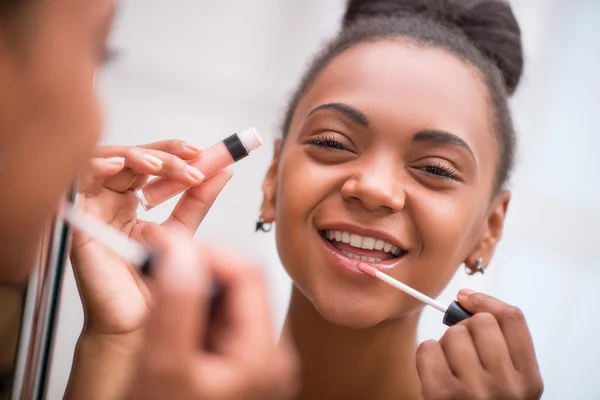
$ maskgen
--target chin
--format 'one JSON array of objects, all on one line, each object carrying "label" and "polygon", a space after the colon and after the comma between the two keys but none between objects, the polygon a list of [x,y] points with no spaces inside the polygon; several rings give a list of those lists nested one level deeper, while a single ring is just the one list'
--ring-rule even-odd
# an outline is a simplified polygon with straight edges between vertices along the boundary
[{"label": "chin", "polygon": [[330,291],[326,293],[317,294],[309,299],[322,318],[331,323],[338,326],[351,329],[367,329],[377,325],[389,318],[382,308],[383,304],[380,304],[376,301],[365,298],[366,294],[354,293],[346,293]]}]

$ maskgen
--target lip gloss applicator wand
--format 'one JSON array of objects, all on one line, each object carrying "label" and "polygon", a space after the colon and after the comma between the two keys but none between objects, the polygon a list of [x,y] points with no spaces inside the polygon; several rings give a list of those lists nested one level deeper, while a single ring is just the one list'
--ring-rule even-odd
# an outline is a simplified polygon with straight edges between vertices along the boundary
[{"label": "lip gloss applicator wand", "polygon": [[373,267],[365,263],[360,263],[358,266],[359,270],[364,273],[374,277],[398,289],[420,301],[444,313],[443,323],[448,326],[452,326],[466,319],[470,318],[473,314],[465,309],[456,301],[454,301],[447,307],[433,299],[395,279]]},{"label": "lip gloss applicator wand", "polygon": [[[142,274],[146,276],[151,276],[153,267],[156,260],[156,255],[152,250],[147,248],[119,231],[106,224],[92,215],[75,207],[70,202],[65,202],[61,208],[61,215],[64,220],[74,228],[88,235],[102,244],[124,260],[130,263]],[[219,283],[215,281],[212,286],[212,291],[210,297],[209,322],[215,319],[223,299],[224,290]]]}]

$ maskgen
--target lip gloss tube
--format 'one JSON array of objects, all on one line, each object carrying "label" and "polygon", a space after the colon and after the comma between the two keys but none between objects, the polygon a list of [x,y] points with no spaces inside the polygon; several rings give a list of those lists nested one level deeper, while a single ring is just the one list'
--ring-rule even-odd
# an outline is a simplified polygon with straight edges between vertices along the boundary
[{"label": "lip gloss tube", "polygon": [[[234,134],[204,151],[196,158],[187,163],[203,173],[207,179],[223,169],[248,156],[250,152],[255,150],[262,145],[262,141],[257,132],[254,128],[250,128],[239,134]],[[135,193],[140,203],[145,210],[148,211],[175,196],[190,188],[185,185],[167,178],[157,177],[139,188]]]}]

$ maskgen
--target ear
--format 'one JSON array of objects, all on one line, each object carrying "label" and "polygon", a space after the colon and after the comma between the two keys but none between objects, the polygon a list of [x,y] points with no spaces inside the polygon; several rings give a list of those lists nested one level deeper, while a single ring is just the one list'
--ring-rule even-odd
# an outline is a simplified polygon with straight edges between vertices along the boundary
[{"label": "ear", "polygon": [[266,223],[270,223],[275,222],[277,197],[277,184],[279,161],[281,151],[282,141],[281,139],[277,139],[274,143],[274,150],[273,159],[264,179],[263,184],[263,202],[261,208],[261,216]]},{"label": "ear", "polygon": [[481,256],[484,266],[488,266],[493,256],[496,247],[502,236],[506,214],[510,200],[511,194],[509,190],[503,190],[495,198],[488,212],[484,227],[474,249],[469,255],[465,261],[465,265],[474,272],[476,269],[476,260]]}]

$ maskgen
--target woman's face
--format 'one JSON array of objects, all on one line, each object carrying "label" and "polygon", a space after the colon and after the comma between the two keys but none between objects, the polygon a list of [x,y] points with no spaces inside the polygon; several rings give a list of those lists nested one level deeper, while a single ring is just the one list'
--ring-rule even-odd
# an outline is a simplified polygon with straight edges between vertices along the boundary
[{"label": "woman's face", "polygon": [[319,75],[297,106],[288,134],[265,180],[264,219],[276,221],[277,248],[283,264],[297,287],[329,321],[345,326],[366,327],[418,311],[422,307],[417,301],[358,270],[358,259],[364,260],[403,282],[433,297],[440,293],[461,263],[472,266],[480,255],[488,262],[500,237],[509,195],[507,191],[493,197],[498,146],[491,128],[486,87],[477,71],[445,51],[416,47],[405,42],[388,40],[358,45],[336,57]]},{"label": "woman's face", "polygon": [[67,189],[101,133],[101,115],[93,86],[94,76],[105,56],[107,39],[115,7],[115,0],[60,0],[48,1],[34,0],[29,8],[18,16],[10,30],[1,30],[0,36],[0,181],[2,188],[0,199],[0,215],[2,230],[0,250],[3,274],[0,279],[20,279],[30,266],[38,235],[45,221],[55,208],[61,193]]}]

